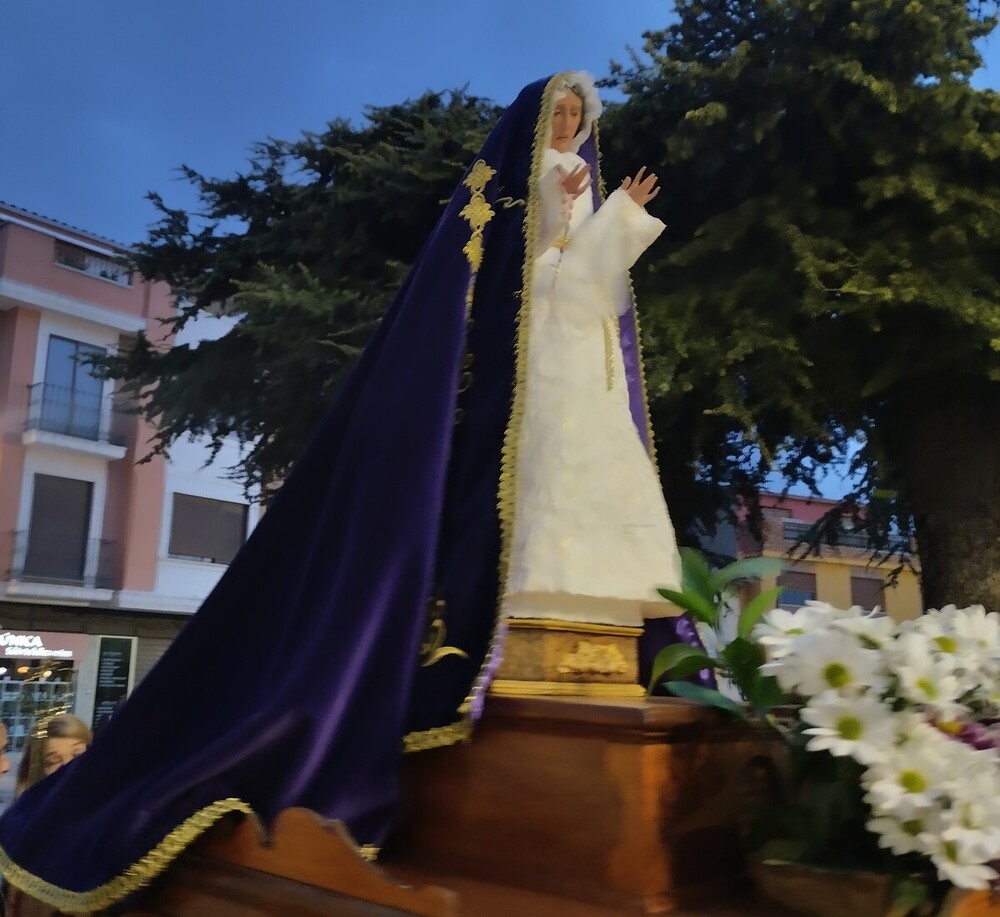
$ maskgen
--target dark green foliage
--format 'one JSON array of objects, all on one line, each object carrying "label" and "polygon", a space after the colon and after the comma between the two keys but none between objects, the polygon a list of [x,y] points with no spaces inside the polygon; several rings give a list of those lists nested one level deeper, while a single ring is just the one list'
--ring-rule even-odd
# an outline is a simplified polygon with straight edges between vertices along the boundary
[{"label": "dark green foliage", "polygon": [[[942,512],[931,500],[926,478],[945,488],[968,450],[991,451],[993,469],[1000,460],[1000,434],[940,427],[958,401],[996,419],[1000,410],[1000,96],[972,88],[967,79],[981,63],[973,43],[991,31],[995,22],[956,0],[679,0],[677,24],[647,35],[644,56],[614,69],[613,80],[627,95],[605,133],[606,160],[612,175],[635,161],[661,167],[668,189],[654,205],[671,229],[634,278],[644,313],[660,458],[679,489],[687,486],[673,462],[700,456],[700,488],[747,492],[760,480],[761,465],[776,457],[793,478],[811,479],[813,464],[839,454],[859,432],[862,516],[877,543],[914,518],[923,553],[940,548]],[[986,473],[975,485],[984,505],[974,518],[995,542],[1000,531],[1000,490]],[[934,577],[933,600],[1000,602],[1000,585],[962,594],[957,577]],[[922,444],[947,436],[953,445],[940,455],[923,454]],[[1000,559],[968,544],[992,570]],[[680,493],[671,508],[686,506]],[[951,504],[967,502],[953,491]]]},{"label": "dark green foliage", "polygon": [[239,318],[221,340],[165,349],[162,341],[141,336],[132,348],[106,362],[105,373],[123,380],[131,393],[145,392],[141,410],[158,425],[157,452],[187,433],[208,435],[217,448],[232,434],[245,445],[244,458],[233,473],[249,487],[278,481],[293,461],[353,357],[363,345],[437,219],[445,202],[500,111],[490,102],[458,92],[426,94],[404,104],[368,109],[362,127],[337,119],[322,134],[307,134],[295,142],[271,140],[255,145],[246,172],[229,179],[208,178],[185,166],[181,174],[199,190],[202,207],[197,215],[169,208],[158,194],[150,195],[163,217],[137,249],[135,265],[147,278],[168,282],[179,299],[176,319],[163,329],[164,338],[206,308]]}]

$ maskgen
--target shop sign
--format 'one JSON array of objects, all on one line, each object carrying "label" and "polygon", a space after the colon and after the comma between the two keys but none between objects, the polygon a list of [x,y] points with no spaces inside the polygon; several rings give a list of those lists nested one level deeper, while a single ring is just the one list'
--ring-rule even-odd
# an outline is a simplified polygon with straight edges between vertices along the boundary
[{"label": "shop sign", "polygon": [[88,635],[42,632],[0,631],[0,656],[7,658],[78,659],[85,655],[89,639]]}]

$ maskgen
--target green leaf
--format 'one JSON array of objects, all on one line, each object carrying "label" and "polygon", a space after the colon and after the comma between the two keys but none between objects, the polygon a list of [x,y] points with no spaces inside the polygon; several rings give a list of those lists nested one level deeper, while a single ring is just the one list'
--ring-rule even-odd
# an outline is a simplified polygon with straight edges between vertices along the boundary
[{"label": "green leaf", "polygon": [[713,669],[718,667],[718,662],[710,657],[705,655],[698,657],[691,657],[681,662],[671,670],[671,674],[674,679],[685,679],[696,673],[706,669]]},{"label": "green leaf", "polygon": [[752,682],[749,690],[746,695],[748,701],[757,716],[762,719],[774,708],[788,703],[788,699],[775,677],[767,675],[762,675],[758,672]]},{"label": "green leaf", "polygon": [[703,686],[683,681],[672,681],[666,683],[666,688],[675,696],[696,701],[704,705],[723,710],[731,714],[742,721],[747,722],[748,718],[745,710],[741,705],[717,691]]},{"label": "green leaf", "polygon": [[738,636],[749,639],[751,632],[763,614],[773,609],[784,587],[777,586],[772,589],[762,592],[751,600],[742,611],[740,617],[738,625]]},{"label": "green leaf", "polygon": [[713,593],[719,593],[732,582],[742,579],[758,579],[765,575],[779,572],[784,568],[781,559],[766,557],[750,557],[738,560],[717,571],[710,579],[709,585]]},{"label": "green leaf", "polygon": [[910,876],[903,876],[896,880],[893,887],[893,909],[900,914],[908,914],[915,908],[923,904],[929,899],[929,893],[926,883],[918,878]]},{"label": "green leaf", "polygon": [[682,575],[683,591],[696,593],[714,606],[717,592],[711,585],[712,577],[711,570],[703,554],[695,549],[685,547],[680,549],[682,568]]},{"label": "green leaf", "polygon": [[691,613],[696,619],[714,627],[716,626],[717,610],[713,604],[698,594],[687,590],[680,591],[664,588],[660,588],[656,591],[662,596],[681,608]]},{"label": "green leaf", "polygon": [[[652,692],[666,674],[674,671],[679,666],[684,665],[686,669],[683,674],[676,673],[675,678],[683,678],[695,671],[715,666],[715,662],[711,659],[700,649],[686,644],[672,644],[659,651],[654,659],[651,676],[648,688],[648,694]],[[687,664],[692,662],[697,665],[694,669],[686,668]]]},{"label": "green leaf", "polygon": [[738,637],[723,648],[720,655],[729,668],[731,677],[743,696],[747,697],[752,691],[755,681],[759,676],[759,669],[764,661],[763,653],[759,647],[744,638]]}]

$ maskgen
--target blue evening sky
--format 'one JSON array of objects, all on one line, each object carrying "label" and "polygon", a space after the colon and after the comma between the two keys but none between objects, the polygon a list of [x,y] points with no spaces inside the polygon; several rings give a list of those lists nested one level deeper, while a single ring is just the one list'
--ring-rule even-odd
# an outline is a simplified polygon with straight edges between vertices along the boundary
[{"label": "blue evening sky", "polygon": [[506,105],[523,85],[559,69],[585,69],[606,76],[610,59],[627,59],[627,46],[641,47],[643,30],[664,26],[673,5],[663,0],[585,1],[567,5],[538,0],[130,0],[2,0],[0,14],[0,199],[128,244],[142,237],[156,213],[143,194],[156,189],[175,207],[192,204],[192,196],[173,171],[182,162],[210,175],[230,175],[243,166],[249,144],[267,137],[296,138],[302,130],[322,130],[336,116],[359,120],[366,104],[392,104],[426,91],[462,88]]},{"label": "blue evening sky", "polygon": [[[125,243],[141,239],[156,214],[143,195],[157,189],[172,206],[190,206],[193,197],[173,171],[182,162],[210,175],[230,175],[243,166],[249,144],[264,137],[294,138],[303,130],[320,130],[335,116],[359,119],[365,105],[396,103],[424,91],[463,87],[501,103],[509,102],[523,84],[562,68],[582,68],[605,76],[610,59],[626,60],[628,46],[641,47],[643,31],[665,26],[673,10],[669,0],[579,0],[571,4],[532,0],[190,0],[2,0],[0,8],[0,199]],[[1000,87],[1000,52],[993,38],[982,84]]]}]

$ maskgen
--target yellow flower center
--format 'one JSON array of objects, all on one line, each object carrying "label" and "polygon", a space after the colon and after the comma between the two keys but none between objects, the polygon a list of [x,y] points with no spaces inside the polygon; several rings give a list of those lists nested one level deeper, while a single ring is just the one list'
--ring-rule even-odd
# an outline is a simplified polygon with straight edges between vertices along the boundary
[{"label": "yellow flower center", "polygon": [[823,672],[825,681],[833,688],[839,688],[847,685],[850,681],[850,671],[842,663],[834,662],[827,665]]},{"label": "yellow flower center", "polygon": [[913,819],[902,822],[900,826],[904,833],[912,837],[916,837],[921,831],[923,827],[922,821],[918,819]]},{"label": "yellow flower center", "polygon": [[903,789],[910,793],[922,793],[927,787],[927,783],[926,779],[920,772],[913,770],[907,770],[900,773],[899,782]]},{"label": "yellow flower center", "polygon": [[837,721],[837,729],[841,737],[850,741],[858,739],[863,734],[863,727],[862,723],[858,718],[850,716],[844,716]]},{"label": "yellow flower center", "polygon": [[926,697],[930,699],[935,699],[938,695],[937,687],[928,678],[922,678],[917,680],[916,685],[919,690],[923,692]]},{"label": "yellow flower center", "polygon": [[934,638],[934,642],[943,652],[950,653],[955,653],[958,648],[957,642],[954,638],[942,635]]}]

